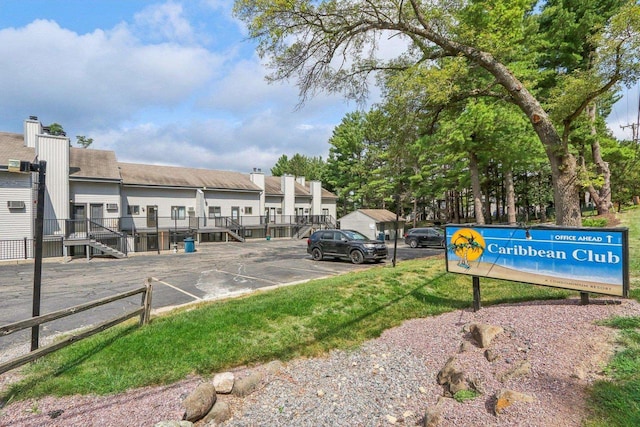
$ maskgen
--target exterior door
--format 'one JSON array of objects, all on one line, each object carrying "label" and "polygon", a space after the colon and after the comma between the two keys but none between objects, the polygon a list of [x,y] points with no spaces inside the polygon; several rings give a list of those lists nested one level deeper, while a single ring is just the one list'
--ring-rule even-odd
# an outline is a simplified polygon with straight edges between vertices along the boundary
[{"label": "exterior door", "polygon": [[236,206],[235,206],[231,208],[231,217],[232,221],[237,222],[239,221],[240,213],[240,208]]},{"label": "exterior door", "polygon": [[147,208],[147,227],[150,228],[156,228],[157,226],[157,206],[152,205],[148,205]]},{"label": "exterior door", "polygon": [[103,222],[103,204],[91,204],[90,209],[91,231],[98,231],[102,230],[104,225]]},{"label": "exterior door", "polygon": [[70,232],[74,235],[77,236],[86,234],[87,230],[86,225],[86,221],[87,217],[86,212],[86,205],[76,205],[74,204],[72,208],[72,215],[71,228]]}]

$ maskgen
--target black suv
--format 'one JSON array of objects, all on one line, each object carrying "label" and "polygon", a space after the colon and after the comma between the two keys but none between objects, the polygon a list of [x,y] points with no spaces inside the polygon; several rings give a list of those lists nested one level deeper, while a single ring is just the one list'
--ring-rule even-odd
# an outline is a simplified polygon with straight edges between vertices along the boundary
[{"label": "black suv", "polygon": [[445,248],[445,235],[441,230],[433,227],[429,227],[425,228],[414,228],[405,233],[405,243],[409,245],[412,248],[416,248],[422,246],[436,246],[441,248]]},{"label": "black suv", "polygon": [[350,259],[353,264],[360,264],[367,260],[378,262],[387,258],[387,248],[384,242],[381,241],[371,240],[359,232],[351,230],[320,230],[313,233],[307,241],[307,253],[312,255],[313,260],[318,261],[326,257],[330,257]]}]

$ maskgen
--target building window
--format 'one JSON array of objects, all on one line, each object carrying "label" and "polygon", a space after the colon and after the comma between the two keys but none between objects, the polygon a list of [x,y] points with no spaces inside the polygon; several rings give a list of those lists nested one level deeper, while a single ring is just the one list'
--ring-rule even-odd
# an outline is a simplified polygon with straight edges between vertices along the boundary
[{"label": "building window", "polygon": [[219,206],[210,206],[209,209],[209,215],[208,213],[209,218],[214,218],[221,217],[221,207]]},{"label": "building window", "polygon": [[244,210],[244,214],[247,215],[252,215],[252,207],[245,207]]},{"label": "building window", "polygon": [[279,215],[283,214],[282,213],[282,208],[277,208],[276,214],[277,213]]},{"label": "building window", "polygon": [[175,219],[181,220],[186,218],[186,211],[185,206],[172,206],[171,209],[171,219],[173,220],[177,220]]},{"label": "building window", "polygon": [[249,229],[245,230],[244,238],[245,237],[252,237],[252,230],[250,229]]},{"label": "building window", "polygon": [[140,213],[140,206],[138,205],[128,205],[127,210],[127,214],[130,215],[139,215]]}]

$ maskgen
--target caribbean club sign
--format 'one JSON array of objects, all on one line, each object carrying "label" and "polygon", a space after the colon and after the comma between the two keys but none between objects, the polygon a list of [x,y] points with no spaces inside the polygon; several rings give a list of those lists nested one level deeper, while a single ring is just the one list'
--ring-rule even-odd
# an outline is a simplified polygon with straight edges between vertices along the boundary
[{"label": "caribbean club sign", "polygon": [[475,276],[502,279],[608,295],[628,296],[629,281],[628,264],[628,228],[567,228],[548,226],[533,227],[448,225],[445,232],[447,245],[446,256],[447,271]]}]

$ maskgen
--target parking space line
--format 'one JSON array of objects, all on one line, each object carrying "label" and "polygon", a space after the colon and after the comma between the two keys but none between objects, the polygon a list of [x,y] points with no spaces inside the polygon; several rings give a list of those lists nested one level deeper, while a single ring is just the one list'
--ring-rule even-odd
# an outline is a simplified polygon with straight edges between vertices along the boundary
[{"label": "parking space line", "polygon": [[152,280],[158,282],[176,290],[197,300],[201,300],[203,299],[199,297],[181,289],[177,287],[166,282],[160,280],[154,277],[151,277]]},{"label": "parking space line", "polygon": [[288,270],[302,271],[304,272],[319,273],[317,272],[327,273],[334,274],[332,275],[342,274],[342,272],[337,272],[333,270],[327,269],[315,268],[317,269],[308,269],[292,267],[285,266],[281,266],[277,264],[273,263],[270,264],[275,265],[276,265],[280,268]]},{"label": "parking space line", "polygon": [[250,276],[225,271],[217,269],[215,269],[216,272],[223,273],[235,276],[235,277],[239,277],[248,279],[257,280],[273,284],[274,285],[278,285],[282,283],[278,282],[275,282],[267,279]]},{"label": "parking space line", "polygon": [[[275,262],[268,262],[263,264],[274,265],[278,267],[283,269],[292,270],[315,273],[320,272],[324,272],[336,275],[347,273],[353,271],[357,271],[369,267],[370,265],[358,265],[358,266],[348,263],[344,263],[346,270],[342,271],[340,270],[336,271],[336,270],[322,268],[320,267],[311,269],[309,268],[299,268],[295,267],[283,266]],[[373,267],[376,264],[372,264]]]}]

